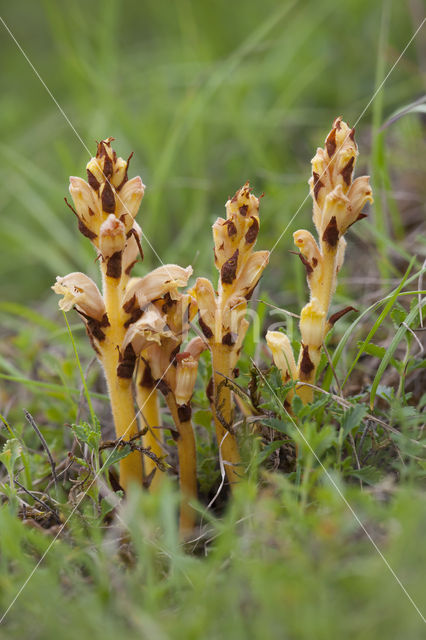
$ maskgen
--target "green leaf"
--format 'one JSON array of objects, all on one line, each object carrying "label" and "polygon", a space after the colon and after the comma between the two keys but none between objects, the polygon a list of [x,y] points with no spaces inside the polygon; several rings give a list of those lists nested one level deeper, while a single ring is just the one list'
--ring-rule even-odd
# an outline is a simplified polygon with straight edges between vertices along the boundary
[{"label": "green leaf", "polygon": [[398,329],[401,324],[405,321],[407,314],[407,313],[402,306],[398,303],[397,303],[394,308],[391,312],[390,315],[393,322],[395,328]]},{"label": "green leaf", "polygon": [[345,411],[342,417],[341,426],[342,433],[344,438],[355,428],[359,426],[365,416],[367,412],[367,407],[362,404],[358,404],[350,408]]},{"label": "green leaf", "polygon": [[0,462],[2,462],[6,468],[11,479],[13,478],[16,461],[20,458],[22,450],[21,444],[19,442],[16,438],[12,438],[7,440],[3,447],[2,453],[0,455]]},{"label": "green leaf", "polygon": [[382,477],[382,472],[376,467],[370,466],[366,466],[361,469],[357,470],[352,469],[348,471],[348,475],[360,479],[368,484],[373,485],[378,483]]},{"label": "green leaf", "polygon": [[75,436],[80,442],[88,445],[91,450],[97,450],[99,446],[101,436],[99,430],[94,429],[90,424],[86,422],[81,423],[72,425],[72,429]]},{"label": "green leaf", "polygon": [[[368,353],[367,354],[377,358],[382,359],[384,356],[386,352],[385,348],[380,346],[373,343],[370,343],[364,346],[364,353]],[[363,345],[363,341],[358,341],[357,343],[357,347],[359,348]]]},{"label": "green leaf", "polygon": [[275,440],[264,447],[258,456],[258,462],[261,463],[265,460],[269,458],[270,455],[280,447],[285,444],[286,444],[286,440]]},{"label": "green leaf", "polygon": [[127,444],[123,446],[113,449],[112,452],[107,454],[105,461],[102,466],[102,470],[105,470],[131,453],[130,445]]}]

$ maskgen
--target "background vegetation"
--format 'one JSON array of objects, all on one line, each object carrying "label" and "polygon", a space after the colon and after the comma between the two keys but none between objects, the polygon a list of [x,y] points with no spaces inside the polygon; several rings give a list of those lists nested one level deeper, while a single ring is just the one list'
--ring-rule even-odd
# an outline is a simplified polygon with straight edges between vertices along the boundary
[{"label": "background vegetation", "polygon": [[[35,638],[162,638],[421,638],[423,621],[341,496],[347,499],[424,616],[426,609],[422,576],[426,563],[424,477],[422,322],[418,293],[422,280],[426,156],[424,106],[426,51],[424,27],[399,61],[400,54],[424,18],[421,1],[381,2],[354,0],[233,2],[178,0],[171,2],[19,0],[4,7],[2,16],[66,116],[62,113],[1,24],[2,90],[0,97],[1,218],[0,251],[0,409],[3,416],[0,527],[0,603],[4,612],[43,555],[48,552],[0,626],[0,637]],[[99,445],[94,425],[83,428],[88,415],[72,343],[50,287],[56,275],[83,269],[97,277],[92,253],[64,202],[70,175],[81,175],[98,138],[114,135],[116,150],[124,157],[134,150],[132,175],[140,174],[147,186],[139,220],[145,235],[142,274],[162,261],[193,265],[196,275],[214,276],[210,227],[229,196],[248,179],[262,199],[259,249],[276,247],[254,303],[266,326],[281,319],[291,334],[298,329],[285,314],[272,314],[257,298],[297,313],[307,296],[302,265],[290,252],[294,230],[311,227],[311,203],[306,198],[311,158],[338,114],[356,128],[361,155],[357,173],[371,172],[375,201],[368,219],[354,227],[335,302],[338,307],[356,303],[359,319],[340,320],[329,345],[348,406],[321,394],[312,410],[295,407],[300,425],[317,457],[280,413],[275,371],[258,388],[267,417],[259,434],[246,433],[248,479],[231,501],[223,490],[208,512],[204,509],[219,488],[220,474],[201,387],[196,396],[202,517],[201,538],[185,549],[179,544],[176,527],[176,494],[172,478],[158,497],[135,493],[125,506],[117,506],[108,488],[92,487],[54,543],[54,538],[87,487],[88,461]],[[111,427],[104,386],[79,324],[71,327],[105,438]],[[269,357],[250,334],[240,382],[247,387],[252,357],[265,368]],[[52,484],[48,457],[22,409],[32,413],[57,464],[58,482]],[[324,361],[324,390],[339,394],[339,389]],[[288,438],[299,443],[296,467],[286,464],[294,452]],[[65,473],[71,449],[77,460]]]}]

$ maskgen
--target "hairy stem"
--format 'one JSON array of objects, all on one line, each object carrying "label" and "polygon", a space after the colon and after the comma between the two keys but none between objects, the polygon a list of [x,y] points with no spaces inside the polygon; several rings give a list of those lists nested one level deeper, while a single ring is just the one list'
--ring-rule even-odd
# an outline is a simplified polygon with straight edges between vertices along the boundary
[{"label": "hairy stem", "polygon": [[214,390],[214,415],[216,431],[216,435],[222,459],[224,460],[227,477],[229,482],[232,486],[239,482],[241,477],[238,467],[241,463],[240,455],[237,441],[235,435],[228,430],[232,428],[233,413],[232,408],[232,396],[231,389],[225,383],[226,379],[223,376],[231,377],[232,373],[230,359],[231,355],[229,347],[219,344],[212,345],[212,355]]},{"label": "hairy stem", "polygon": [[179,410],[173,393],[169,392],[166,397],[166,401],[178,431],[177,445],[179,464],[179,482],[182,495],[182,499],[180,511],[179,528],[182,538],[194,528],[196,513],[189,503],[191,499],[197,498],[196,446],[192,423],[191,419],[187,420],[181,420],[179,416]]},{"label": "hairy stem", "polygon": [[[103,292],[107,315],[110,323],[105,332],[105,339],[102,350],[102,363],[105,373],[117,438],[127,440],[138,433],[138,426],[135,412],[131,378],[118,377],[117,370],[119,362],[120,350],[125,333],[124,322],[121,310],[120,279],[107,276],[105,272],[105,264],[102,264],[103,284]],[[132,452],[120,461],[120,484],[126,492],[132,483],[142,484],[142,458],[140,452]]]},{"label": "hairy stem", "polygon": [[[161,434],[160,430],[153,430],[153,427],[158,427],[160,424],[160,418],[158,394],[155,386],[144,381],[144,371],[145,367],[144,363],[140,360],[136,386],[136,399],[140,412],[142,428],[148,428],[147,432],[142,439],[142,447],[149,448],[158,458],[165,455],[161,444]],[[143,461],[144,473],[144,477],[147,477],[155,470],[149,489],[155,491],[161,483],[163,473],[157,466],[154,461],[144,455]]]}]

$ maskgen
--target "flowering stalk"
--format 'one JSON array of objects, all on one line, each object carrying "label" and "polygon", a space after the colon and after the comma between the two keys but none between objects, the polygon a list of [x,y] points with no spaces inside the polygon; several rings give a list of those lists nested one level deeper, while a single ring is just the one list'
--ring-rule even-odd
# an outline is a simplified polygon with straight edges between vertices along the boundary
[{"label": "flowering stalk", "polygon": [[184,351],[180,352],[182,343],[188,331],[189,324],[196,312],[195,300],[189,294],[179,294],[175,292],[172,298],[169,292],[164,298],[158,298],[129,330],[126,340],[131,344],[135,353],[143,353],[144,364],[150,376],[163,394],[176,427],[175,437],[177,444],[179,467],[179,480],[182,497],[180,516],[180,530],[183,537],[194,528],[195,513],[189,502],[197,497],[196,446],[191,417],[191,399],[196,380],[199,356],[206,347],[203,340],[196,338],[189,343]]},{"label": "flowering stalk", "polygon": [[[146,361],[146,353],[144,352],[139,360],[136,381],[136,401],[140,411],[142,428],[147,430],[146,434],[142,436],[142,446],[149,449],[159,458],[164,456],[163,448],[161,443],[162,439],[161,430],[153,430],[161,424],[160,411],[158,394],[155,383],[152,377],[149,365]],[[154,490],[160,485],[163,473],[151,458],[145,457],[143,461],[145,483],[149,483],[149,487]]]},{"label": "flowering stalk", "polygon": [[[312,176],[309,181],[311,196],[313,200],[313,219],[318,235],[318,244],[310,232],[306,230],[299,230],[294,233],[294,241],[300,252],[299,256],[306,269],[306,274],[310,292],[310,300],[301,311],[300,328],[302,341],[296,372],[296,379],[310,384],[314,383],[320,359],[322,346],[328,332],[340,317],[355,308],[348,307],[328,317],[330,304],[337,284],[337,276],[343,263],[346,244],[344,235],[349,227],[357,221],[366,217],[362,210],[365,204],[373,201],[368,175],[353,180],[353,173],[358,151],[354,138],[354,132],[340,117],[335,120],[332,129],[326,139],[324,148],[318,148],[315,156],[312,161]],[[313,400],[313,389],[301,383],[296,390],[305,404]],[[271,344],[274,338],[270,331],[266,339],[273,353],[274,361],[278,367],[278,357]],[[280,349],[286,353],[290,363],[290,344]]]},{"label": "flowering stalk", "polygon": [[[98,143],[96,158],[91,159],[87,166],[88,182],[76,177],[70,177],[70,191],[75,207],[70,207],[77,217],[80,232],[91,241],[97,251],[102,275],[102,296],[93,280],[81,273],[74,273],[58,279],[53,288],[55,292],[64,296],[58,305],[65,311],[75,308],[84,320],[90,341],[103,367],[107,383],[117,438],[128,439],[137,434],[138,430],[133,398],[132,381],[136,355],[126,338],[131,327],[142,314],[145,305],[177,286],[172,272],[184,273],[183,284],[191,273],[174,265],[166,265],[145,278],[139,279],[136,287],[130,278],[131,270],[141,253],[141,230],[135,220],[144,192],[144,186],[140,177],[128,180],[128,161],[118,158],[111,146],[112,137]],[[120,484],[126,492],[132,482],[142,484],[142,458],[138,452],[133,452],[120,461]]]},{"label": "flowering stalk", "polygon": [[240,456],[236,436],[233,430],[233,410],[231,390],[226,379],[233,378],[235,369],[248,325],[246,318],[247,303],[269,260],[269,251],[253,251],[259,229],[259,199],[252,194],[248,182],[226,204],[227,219],[218,218],[212,227],[215,247],[215,264],[219,272],[218,294],[216,294],[210,281],[205,278],[198,278],[193,290],[199,309],[199,325],[211,350],[213,370],[213,404],[217,441],[226,466],[227,478],[232,485],[240,479]]}]

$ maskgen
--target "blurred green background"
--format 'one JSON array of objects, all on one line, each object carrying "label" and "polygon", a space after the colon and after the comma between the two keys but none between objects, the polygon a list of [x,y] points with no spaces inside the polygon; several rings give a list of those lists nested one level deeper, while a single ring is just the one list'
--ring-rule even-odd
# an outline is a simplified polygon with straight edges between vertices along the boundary
[{"label": "blurred green background", "polygon": [[310,224],[311,202],[306,197],[311,158],[329,130],[334,117],[341,114],[352,126],[363,113],[356,130],[361,154],[358,171],[372,170],[379,210],[354,232],[363,249],[382,248],[382,259],[391,247],[385,236],[395,237],[404,225],[404,187],[396,206],[391,206],[397,187],[391,188],[382,175],[384,150],[391,151],[386,160],[386,176],[395,174],[395,180],[409,181],[417,210],[424,199],[425,150],[420,115],[411,115],[398,121],[384,137],[377,130],[390,114],[419,98],[425,91],[424,31],[413,42],[370,107],[364,111],[381,80],[395,62],[423,17],[421,1],[374,2],[370,0],[276,1],[141,1],[50,0],[30,2],[17,1],[3,6],[3,18],[74,127],[67,122],[8,33],[1,24],[2,91],[0,96],[1,218],[0,263],[2,300],[13,300],[32,305],[47,300],[53,311],[57,303],[49,288],[56,275],[76,270],[98,273],[88,241],[77,233],[74,217],[64,204],[69,175],[85,175],[85,165],[95,148],[95,141],[110,135],[116,137],[116,150],[124,157],[134,150],[131,175],[140,174],[148,188],[138,219],[147,238],[144,243],[146,260],[139,274],[163,261],[193,265],[197,275],[212,275],[211,224],[222,213],[225,200],[248,179],[258,194],[265,192],[258,248],[271,248],[288,225],[273,255],[262,286],[272,291],[276,302],[287,304],[306,295],[299,261],[288,256],[294,230]]},{"label": "blurred green background", "polygon": [[[307,299],[304,269],[292,251],[292,232],[301,227],[312,228],[308,181],[311,159],[339,114],[356,129],[360,153],[357,174],[371,173],[375,200],[368,217],[349,231],[347,256],[336,295],[336,306],[344,302],[364,310],[396,288],[410,258],[415,255],[414,273],[423,263],[426,190],[425,102],[426,84],[426,40],[424,27],[399,61],[400,55],[425,16],[423,0],[245,0],[123,0],[17,0],[2,6],[2,17],[47,86],[48,92],[4,26],[0,24],[1,87],[0,100],[0,280],[1,378],[1,410],[29,448],[34,485],[50,471],[39,442],[23,417],[23,406],[35,416],[57,460],[65,459],[73,441],[67,423],[84,419],[74,353],[51,287],[56,275],[81,270],[99,278],[91,244],[77,232],[75,219],[64,203],[70,175],[85,176],[85,166],[99,139],[114,135],[116,152],[125,158],[134,151],[130,175],[141,175],[147,187],[138,220],[145,234],[145,263],[134,270],[141,274],[165,261],[193,265],[196,276],[214,275],[211,226],[229,196],[248,179],[262,200],[259,249],[275,248],[262,282],[261,296],[297,312]],[[135,494],[121,512],[125,536],[84,503],[53,547],[49,546],[56,532],[22,524],[4,502],[0,511],[0,610],[5,611],[45,551],[49,552],[7,617],[8,638],[158,638],[365,639],[422,639],[423,622],[335,490],[309,456],[297,481],[279,473],[269,474],[267,488],[257,481],[256,467],[224,515],[204,514],[213,536],[193,554],[184,553],[176,533],[176,495],[167,484],[162,495]],[[422,442],[376,437],[370,424],[371,456],[362,472],[375,474],[362,491],[341,475],[340,449],[337,464],[328,449],[320,456],[422,611],[425,505],[418,488],[424,473]],[[406,369],[414,350],[400,348],[401,370],[388,366],[375,409],[381,418],[420,440],[420,416],[401,393],[406,378],[421,411],[426,401],[416,371]],[[358,365],[344,391],[352,401],[367,402],[364,392],[378,365],[374,348]],[[354,357],[356,340],[380,325],[378,308],[368,314],[352,336],[338,364],[345,374]],[[397,329],[388,318],[375,337],[385,352]],[[110,420],[106,399],[97,395],[96,410],[104,428]],[[93,355],[81,332],[76,337],[84,368]],[[88,379],[90,390],[105,391],[95,366]],[[210,444],[198,453],[208,480]],[[322,427],[310,432],[318,448],[328,433]],[[255,356],[255,338],[248,336],[246,353]],[[404,108],[408,113],[389,125],[389,118]],[[396,67],[372,100],[392,66]],[[310,499],[300,505],[299,490]]]}]

